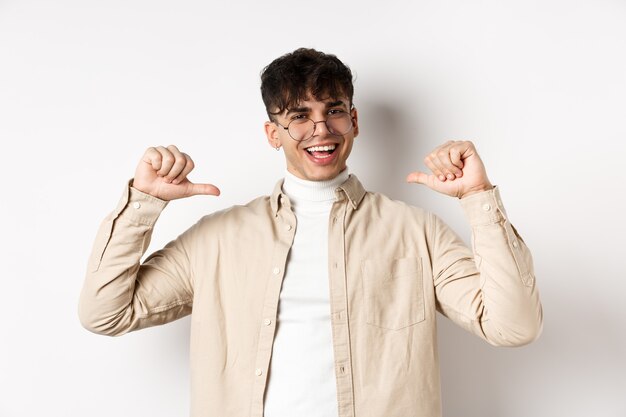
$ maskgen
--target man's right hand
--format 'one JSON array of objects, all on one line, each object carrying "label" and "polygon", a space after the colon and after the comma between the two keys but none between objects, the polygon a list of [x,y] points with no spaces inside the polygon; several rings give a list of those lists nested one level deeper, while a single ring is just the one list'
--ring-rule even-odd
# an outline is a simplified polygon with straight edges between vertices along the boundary
[{"label": "man's right hand", "polygon": [[219,196],[220,190],[212,184],[194,184],[187,179],[187,175],[193,170],[194,164],[191,158],[186,154],[180,152],[176,146],[171,145],[166,148],[162,146],[148,148],[144,154],[136,170],[132,186],[140,191],[158,198],[167,201],[198,195],[210,195]]}]

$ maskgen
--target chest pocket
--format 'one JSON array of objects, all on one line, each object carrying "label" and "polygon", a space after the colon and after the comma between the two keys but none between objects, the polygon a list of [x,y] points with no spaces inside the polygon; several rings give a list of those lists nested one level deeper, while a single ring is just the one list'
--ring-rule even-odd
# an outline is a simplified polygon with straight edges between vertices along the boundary
[{"label": "chest pocket", "polygon": [[422,268],[420,258],[402,258],[393,260],[384,260],[374,259],[365,261],[362,266],[362,273],[366,319],[368,324],[383,328],[395,330],[410,326],[423,321],[425,317]]}]

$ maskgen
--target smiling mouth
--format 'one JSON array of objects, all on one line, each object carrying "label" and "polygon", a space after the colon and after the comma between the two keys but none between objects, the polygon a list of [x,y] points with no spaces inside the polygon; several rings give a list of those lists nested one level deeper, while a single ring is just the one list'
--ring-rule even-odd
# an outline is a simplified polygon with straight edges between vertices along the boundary
[{"label": "smiling mouth", "polygon": [[329,145],[319,146],[312,146],[304,149],[312,156],[317,159],[322,159],[329,158],[333,153],[336,149],[337,146],[334,144]]}]

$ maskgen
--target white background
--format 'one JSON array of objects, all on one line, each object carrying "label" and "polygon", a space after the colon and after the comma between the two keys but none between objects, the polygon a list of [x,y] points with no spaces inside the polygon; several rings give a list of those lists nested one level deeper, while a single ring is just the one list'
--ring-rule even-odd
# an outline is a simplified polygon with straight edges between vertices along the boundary
[{"label": "white background", "polygon": [[259,92],[259,73],[272,59],[303,45],[336,54],[353,69],[361,130],[348,166],[368,188],[437,212],[467,240],[471,234],[457,201],[403,181],[409,171],[425,168],[421,159],[436,145],[448,139],[473,139],[486,165],[492,182],[499,185],[509,215],[533,252],[545,317],[544,333],[537,342],[522,348],[494,348],[441,319],[440,336],[444,413],[447,417],[522,416],[626,416],[626,214],[626,2],[621,0],[308,2],[249,1],[245,2],[175,1],[0,0],[0,271],[0,417],[43,416],[185,416],[189,407],[188,319],[118,338],[99,337],[84,330],[77,319],[77,301],[97,225],[114,207],[147,146],[176,144],[198,164],[190,179],[218,184],[222,197],[196,197],[170,203],[158,221],[149,252],[162,247],[203,215],[269,193],[284,171],[284,158],[265,143],[262,126],[266,118]]}]

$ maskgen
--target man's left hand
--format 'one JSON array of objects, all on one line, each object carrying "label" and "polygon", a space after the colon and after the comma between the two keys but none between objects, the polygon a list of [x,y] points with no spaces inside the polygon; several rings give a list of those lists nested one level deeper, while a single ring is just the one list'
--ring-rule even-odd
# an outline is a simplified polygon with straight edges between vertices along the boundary
[{"label": "man's left hand", "polygon": [[492,189],[493,187],[489,180],[483,163],[477,152],[473,143],[469,141],[449,141],[434,149],[424,160],[426,165],[433,173],[429,175],[419,171],[411,173],[406,178],[407,182],[422,184],[438,192],[451,196],[461,198],[480,192]]}]

